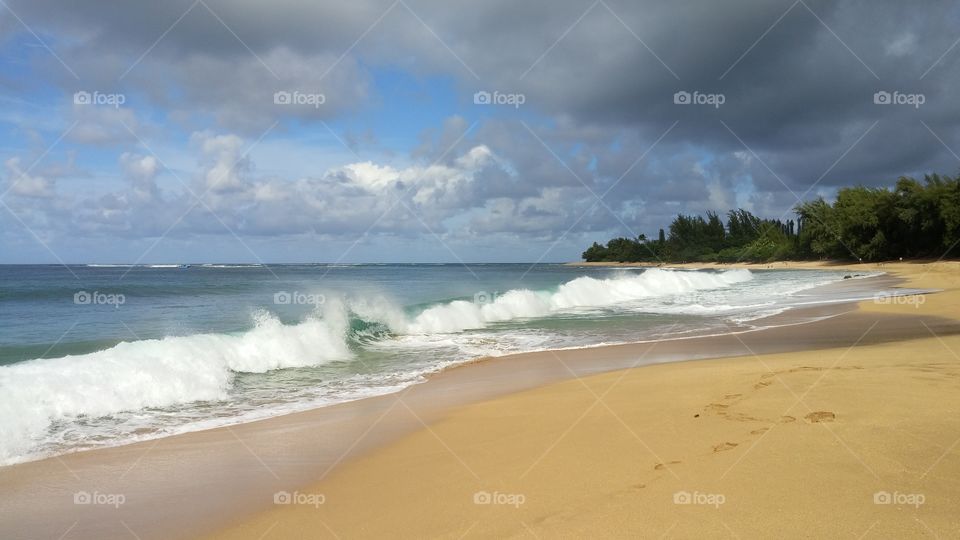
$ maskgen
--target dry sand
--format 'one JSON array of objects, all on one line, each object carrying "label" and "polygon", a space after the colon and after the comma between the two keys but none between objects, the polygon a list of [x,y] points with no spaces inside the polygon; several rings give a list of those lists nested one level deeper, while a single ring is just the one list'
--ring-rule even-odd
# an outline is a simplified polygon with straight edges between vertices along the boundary
[{"label": "dry sand", "polygon": [[[447,410],[400,439],[342,463],[321,481],[305,478],[293,501],[323,504],[283,504],[242,518],[213,538],[368,538],[595,537],[754,538],[758,537],[955,538],[960,534],[960,336],[922,321],[918,339],[885,342],[879,323],[849,337],[857,346],[653,365],[567,380]],[[860,315],[884,322],[891,313],[956,318],[960,311],[960,264],[888,264],[881,269],[905,278],[909,287],[944,289],[941,293],[886,303],[862,302]],[[600,349],[566,352],[590,360]],[[815,267],[810,262],[775,267]],[[874,265],[852,265],[851,269],[876,269]]]}]

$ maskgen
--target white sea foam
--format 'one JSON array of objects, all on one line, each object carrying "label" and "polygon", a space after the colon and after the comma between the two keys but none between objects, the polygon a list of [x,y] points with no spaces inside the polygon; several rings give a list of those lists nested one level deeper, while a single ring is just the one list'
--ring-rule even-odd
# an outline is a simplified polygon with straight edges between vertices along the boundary
[{"label": "white sea foam", "polygon": [[[609,278],[578,277],[550,291],[513,290],[500,294],[483,295],[476,301],[457,300],[436,305],[410,315],[399,306],[381,297],[338,299],[336,294],[327,295],[322,318],[314,314],[299,324],[285,325],[266,311],[255,313],[253,329],[239,334],[200,334],[122,343],[102,351],[53,359],[37,359],[0,368],[0,462],[12,463],[49,439],[51,429],[83,419],[101,418],[146,408],[170,407],[193,402],[226,400],[237,373],[262,373],[276,369],[313,366],[350,358],[350,317],[384,324],[394,335],[368,345],[372,348],[454,348],[462,356],[505,353],[557,345],[551,333],[501,333],[495,328],[483,332],[491,335],[470,335],[462,333],[513,320],[588,313],[613,308],[635,311],[705,313],[731,308],[725,302],[703,307],[695,296],[700,290],[715,293],[754,279],[750,271],[701,272],[649,269],[642,273],[624,272]],[[430,370],[450,357],[403,369]]]},{"label": "white sea foam", "polygon": [[338,310],[332,308],[324,319],[311,318],[297,325],[282,325],[278,319],[264,312],[255,314],[255,328],[239,335],[205,334],[121,343],[109,349],[88,354],[35,360],[0,368],[0,462],[26,451],[41,438],[52,423],[83,417],[100,417],[124,411],[196,401],[224,399],[235,372],[260,373],[275,369],[307,366],[349,358],[350,352],[346,342],[347,320]]},{"label": "white sea foam", "polygon": [[486,327],[489,323],[502,322],[520,318],[545,317],[555,313],[585,308],[606,307],[654,298],[727,287],[734,284],[750,281],[753,277],[749,270],[733,270],[717,273],[650,269],[640,274],[630,274],[604,279],[583,276],[563,284],[554,292],[523,290],[512,290],[500,295],[484,296],[485,302],[455,301],[426,309],[407,324],[399,328],[404,333],[426,334],[455,332]]}]

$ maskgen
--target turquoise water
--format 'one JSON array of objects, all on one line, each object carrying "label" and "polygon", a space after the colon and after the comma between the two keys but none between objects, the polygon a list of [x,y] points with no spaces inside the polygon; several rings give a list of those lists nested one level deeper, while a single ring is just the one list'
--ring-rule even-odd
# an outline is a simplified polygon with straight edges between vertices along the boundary
[{"label": "turquoise water", "polygon": [[511,264],[447,265],[316,265],[0,266],[0,463],[11,463],[44,456],[239,422],[385,393],[421,381],[424,375],[472,358],[532,350],[636,341],[683,333],[726,331],[811,300],[802,291],[843,279],[843,273],[793,270],[763,271],[694,271]]}]

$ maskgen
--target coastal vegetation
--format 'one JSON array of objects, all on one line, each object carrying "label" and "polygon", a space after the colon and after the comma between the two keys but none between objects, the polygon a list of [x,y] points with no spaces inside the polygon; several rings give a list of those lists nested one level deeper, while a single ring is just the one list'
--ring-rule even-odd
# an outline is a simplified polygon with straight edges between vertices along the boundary
[{"label": "coastal vegetation", "polygon": [[924,176],[923,181],[901,176],[894,188],[847,187],[839,190],[835,201],[831,204],[821,198],[800,203],[793,210],[795,219],[763,219],[744,209],[730,210],[726,215],[726,224],[716,212],[707,212],[705,216],[680,214],[654,240],[642,234],[635,238],[615,238],[602,245],[596,242],[581,255],[588,262],[761,262],[828,259],[874,261],[906,258],[960,256],[960,177],[933,174]]}]

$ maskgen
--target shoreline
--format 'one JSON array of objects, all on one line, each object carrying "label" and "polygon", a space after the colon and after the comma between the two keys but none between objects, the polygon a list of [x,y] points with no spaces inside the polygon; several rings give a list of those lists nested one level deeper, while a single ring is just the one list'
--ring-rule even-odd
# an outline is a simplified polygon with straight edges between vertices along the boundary
[{"label": "shoreline", "polygon": [[[745,337],[728,335],[678,338],[671,343],[662,341],[577,349],[554,350],[471,361],[444,370],[400,392],[272,418],[109,448],[92,450],[1,468],[0,478],[4,485],[19,490],[15,501],[3,501],[0,512],[15,517],[2,528],[11,527],[5,537],[31,536],[52,514],[68,518],[77,512],[75,505],[60,504],[60,510],[30,513],[30,504],[56,495],[63,500],[65,489],[101,486],[100,493],[124,492],[130,504],[104,512],[99,523],[92,523],[90,508],[82,508],[89,523],[76,520],[75,534],[92,536],[117,534],[117,513],[142,537],[187,536],[219,529],[243,515],[256,515],[274,505],[262,494],[309,485],[303,478],[324,478],[365,455],[377,453],[447,417],[452,410],[555,384],[573,378],[584,378],[652,364],[687,365],[701,359],[741,355],[823,350],[852,341],[856,331],[868,328],[862,307],[857,312],[833,315],[831,320],[803,324],[806,333],[789,327],[758,330]],[[864,342],[878,343],[919,337],[923,331],[915,316],[880,310],[875,315],[879,331]],[[155,501],[167,499],[194,484],[194,479],[211,481],[186,501],[172,506],[166,516],[181,518],[176,527],[160,526],[145,508],[134,508],[135,499],[155,510]],[[948,336],[960,331],[955,323],[931,312],[922,319],[924,325]],[[325,430],[356,442],[345,449],[317,432]],[[226,481],[204,471],[204,467],[243,472]]]},{"label": "shoreline", "polygon": [[[419,537],[784,537],[956,537],[960,531],[955,509],[960,499],[960,460],[955,450],[960,434],[960,336],[920,323],[927,334],[902,341],[883,329],[885,316],[906,312],[915,323],[925,315],[950,316],[955,329],[960,308],[960,264],[895,270],[910,286],[942,289],[916,305],[861,301],[856,317],[874,321],[851,345],[780,353],[751,350],[748,356],[651,365],[559,382],[457,408],[414,434],[352,461],[323,481],[314,481],[304,493],[325,495],[322,507],[282,506],[244,517],[209,538],[282,538],[308,534]],[[821,327],[836,327],[842,314]]]},{"label": "shoreline", "polygon": [[[854,304],[856,300],[842,299],[836,302],[816,302],[812,307],[798,306],[784,308],[784,312],[768,315],[738,323],[742,328],[731,329],[732,325],[727,325],[729,331],[718,334],[697,330],[682,332],[678,336],[674,336],[594,344],[542,348],[516,352],[495,356],[479,356],[441,367],[435,370],[422,375],[424,380],[410,384],[420,384],[449,370],[501,358],[508,359],[514,356],[555,351],[571,351],[643,344],[654,342],[710,337],[756,331],[811,322],[801,315],[800,322],[787,322],[781,324],[778,320],[783,313],[791,311],[802,315],[807,310],[829,310],[833,304]],[[301,409],[294,409],[267,416],[256,416],[225,424],[215,424],[193,429],[178,430],[164,435],[125,440],[98,446],[71,449],[62,453],[36,454],[22,460],[0,464],[0,470],[6,467],[58,458],[76,453],[104,450],[134,444],[150,443],[159,438],[166,438],[263,421],[285,416],[307,412],[318,409],[346,404],[365,399],[369,399],[402,392],[405,387],[333,403],[313,404]],[[860,287],[864,291],[874,291],[881,285],[895,289],[902,280],[880,274],[871,276],[856,276],[861,279],[869,279],[877,281],[878,287]],[[842,287],[845,293],[851,292],[848,288],[853,283],[846,281],[838,281],[824,285],[818,285],[808,290],[828,290],[834,287]],[[633,266],[633,263],[586,263],[587,265],[606,266]],[[757,327],[751,323],[770,320],[774,323]],[[745,269],[761,270],[766,269],[752,266],[741,266]],[[917,293],[937,292],[932,290]],[[836,270],[831,268],[822,268],[826,270]],[[701,267],[691,266],[695,270]],[[565,263],[572,266],[576,263]]]}]

